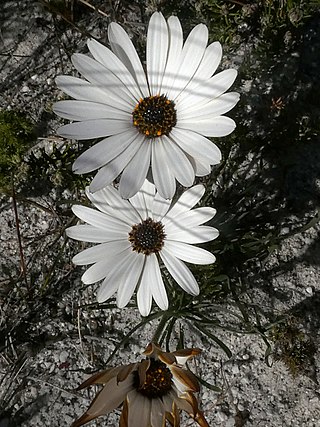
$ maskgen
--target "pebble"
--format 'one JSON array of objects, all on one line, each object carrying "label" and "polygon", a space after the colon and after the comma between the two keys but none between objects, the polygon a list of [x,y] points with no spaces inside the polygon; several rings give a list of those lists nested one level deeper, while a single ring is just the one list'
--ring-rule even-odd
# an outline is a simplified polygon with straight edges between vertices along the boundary
[{"label": "pebble", "polygon": [[238,404],[238,409],[241,413],[242,412],[246,409],[245,408],[242,404]]},{"label": "pebble", "polygon": [[306,293],[309,295],[313,295],[313,288],[310,286],[306,288]]},{"label": "pebble", "polygon": [[38,395],[38,389],[36,387],[32,386],[30,389],[30,395],[34,400]]},{"label": "pebble", "polygon": [[216,415],[217,415],[218,422],[219,421],[225,422],[227,419],[228,418],[226,414],[221,411],[218,411]]},{"label": "pebble", "polygon": [[63,351],[60,353],[60,357],[59,358],[61,363],[63,363],[67,361],[69,357],[69,353],[67,351]]},{"label": "pebble", "polygon": [[232,372],[234,375],[238,375],[240,371],[238,365],[234,365],[232,368]]}]

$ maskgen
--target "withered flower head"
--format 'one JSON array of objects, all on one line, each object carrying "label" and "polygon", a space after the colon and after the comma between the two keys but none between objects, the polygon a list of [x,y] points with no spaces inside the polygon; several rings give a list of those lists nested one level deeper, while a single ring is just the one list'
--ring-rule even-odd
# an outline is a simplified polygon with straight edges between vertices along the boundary
[{"label": "withered flower head", "polygon": [[73,423],[71,427],[79,427],[100,416],[108,413],[123,404],[120,418],[119,427],[165,427],[167,420],[172,427],[180,427],[180,414],[182,410],[187,412],[201,427],[210,427],[198,407],[198,401],[194,394],[199,391],[199,385],[195,375],[185,367],[186,362],[194,356],[199,354],[200,350],[196,348],[179,350],[174,352],[163,352],[155,343],[150,343],[144,352],[147,358],[139,362],[112,368],[96,374],[91,377],[78,387],[78,391],[93,384],[102,384],[103,388],[96,396],[87,411],[77,420]]}]

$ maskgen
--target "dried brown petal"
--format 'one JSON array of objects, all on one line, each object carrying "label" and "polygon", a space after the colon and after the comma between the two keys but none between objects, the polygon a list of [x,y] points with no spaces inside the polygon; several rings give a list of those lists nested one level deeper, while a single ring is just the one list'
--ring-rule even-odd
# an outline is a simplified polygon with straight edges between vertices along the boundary
[{"label": "dried brown petal", "polygon": [[179,399],[175,399],[175,401],[180,409],[185,411],[202,427],[209,427],[209,425],[205,419],[203,413],[199,410],[198,405],[198,401],[195,396],[191,393],[184,393]]},{"label": "dried brown petal", "polygon": [[146,373],[150,366],[150,360],[144,360],[139,364],[138,368],[139,384],[139,388],[141,388],[142,387],[146,380]]},{"label": "dried brown petal", "polygon": [[160,353],[158,358],[164,363],[168,365],[172,365],[172,364],[176,363],[176,359],[172,353],[165,352],[161,352],[163,353]]},{"label": "dried brown petal", "polygon": [[138,363],[132,363],[121,367],[117,376],[117,381],[120,382],[124,381],[132,372],[138,365]]},{"label": "dried brown petal", "polygon": [[101,372],[99,372],[95,374],[90,377],[79,386],[76,390],[78,391],[83,389],[91,385],[96,384],[106,384],[110,379],[114,377],[121,368],[122,367],[114,367],[116,368],[111,368]]},{"label": "dried brown petal", "polygon": [[174,401],[172,405],[172,409],[171,413],[167,412],[166,415],[166,419],[168,420],[172,427],[179,427],[180,425],[180,411]]},{"label": "dried brown petal", "polygon": [[154,343],[152,342],[148,344],[148,345],[143,353],[145,355],[149,357],[152,357],[156,359],[158,358],[158,354],[163,352],[162,351],[161,348]]},{"label": "dried brown petal", "polygon": [[103,388],[95,397],[87,411],[74,423],[73,427],[81,426],[89,421],[98,417],[106,414],[117,408],[124,400],[128,393],[132,388],[132,380],[129,376],[125,381],[118,383],[116,377],[113,377]]},{"label": "dried brown petal", "polygon": [[185,357],[190,358],[188,357],[193,357],[200,354],[202,351],[201,349],[197,348],[192,348],[190,349],[183,349],[172,352],[173,355],[177,357]]},{"label": "dried brown petal", "polygon": [[198,392],[200,388],[199,385],[198,381],[195,375],[190,371],[186,369],[183,369],[178,366],[171,366],[170,368],[173,375],[175,379],[176,379],[184,385],[189,391]]}]

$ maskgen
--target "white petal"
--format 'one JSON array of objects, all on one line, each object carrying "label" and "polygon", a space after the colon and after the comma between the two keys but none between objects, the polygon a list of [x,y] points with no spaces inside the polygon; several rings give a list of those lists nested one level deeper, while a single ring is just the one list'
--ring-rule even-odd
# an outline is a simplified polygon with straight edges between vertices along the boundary
[{"label": "white petal", "polygon": [[214,263],[216,259],[214,255],[208,251],[191,245],[180,242],[173,241],[166,239],[164,246],[172,255],[186,262],[196,264],[204,265]]},{"label": "white petal", "polygon": [[203,120],[193,121],[189,120],[186,122],[182,122],[178,121],[177,126],[182,129],[186,129],[194,131],[209,137],[222,137],[228,135],[233,132],[236,126],[235,122],[231,118],[224,116],[217,116],[219,117],[209,118],[208,116],[207,120]]},{"label": "white petal", "polygon": [[221,46],[219,42],[214,42],[207,47],[204,53],[203,57],[197,70],[193,77],[182,93],[177,97],[176,102],[179,102],[180,97],[184,97],[195,92],[198,85],[210,78],[216,70],[221,60],[222,54],[222,50]]},{"label": "white petal", "polygon": [[181,25],[179,19],[175,16],[170,16],[167,22],[168,27],[169,31],[169,48],[167,62],[165,71],[162,82],[161,92],[167,94],[171,88],[174,82],[175,74],[177,73],[177,69],[182,49],[183,43],[183,34]]},{"label": "white petal", "polygon": [[222,55],[222,48],[220,42],[212,42],[206,49],[203,58],[199,67],[194,77],[194,81],[202,79],[201,80],[209,78],[214,74],[219,65],[221,61]]},{"label": "white petal", "polygon": [[119,232],[113,232],[101,230],[100,228],[96,228],[89,225],[76,225],[66,229],[66,233],[68,237],[77,240],[85,242],[98,243],[102,243],[115,240],[119,240],[123,239],[123,233]]},{"label": "white petal", "polygon": [[211,165],[209,161],[204,159],[189,157],[189,159],[193,166],[194,167],[195,175],[200,177],[205,176],[211,173]]},{"label": "white petal", "polygon": [[177,201],[168,212],[165,218],[169,218],[170,219],[174,218],[184,212],[188,211],[194,207],[201,199],[205,192],[205,188],[202,184],[198,184],[187,190],[183,193]]},{"label": "white petal", "polygon": [[[58,88],[59,88],[68,95],[76,99],[80,100],[96,102],[114,107],[121,107],[118,109],[124,109],[118,102],[111,98],[110,98],[108,93],[104,90],[82,79],[77,78],[72,76],[62,76],[64,75],[56,77],[56,84]],[[123,110],[130,113],[132,110],[129,105]]]},{"label": "white petal", "polygon": [[135,224],[141,220],[139,216],[128,201],[121,198],[118,191],[112,186],[109,186],[90,194],[87,187],[86,192],[87,196],[94,205],[101,211],[106,213],[117,217],[122,220],[127,222],[131,225]]},{"label": "white petal", "polygon": [[90,185],[90,191],[94,192],[112,183],[113,180],[119,175],[139,149],[144,142],[143,137],[138,135],[136,139],[134,144],[131,143],[127,148],[110,162],[101,168],[96,175],[92,181]]},{"label": "white petal", "polygon": [[85,273],[81,277],[82,282],[86,284],[92,284],[97,282],[109,276],[109,271],[115,267],[115,265],[119,266],[123,257],[124,259],[124,253],[128,253],[131,249],[128,250],[125,250],[125,252],[120,254],[116,253],[109,256],[109,257],[97,262],[87,269]]},{"label": "white petal", "polygon": [[85,206],[79,205],[73,205],[72,210],[76,216],[80,219],[89,224],[97,228],[101,228],[104,232],[109,231],[120,233],[123,233],[124,238],[131,230],[131,226],[114,216],[107,215],[94,209]]},{"label": "white petal", "polygon": [[89,39],[87,43],[89,49],[94,58],[102,64],[120,79],[123,83],[133,95],[138,102],[143,95],[132,76],[124,65],[116,55],[109,49],[105,46],[93,39]]},{"label": "white petal", "polygon": [[120,253],[126,249],[130,248],[131,244],[128,240],[118,240],[120,241],[115,241],[99,244],[84,250],[73,257],[72,262],[77,265],[85,265],[92,264],[96,262],[101,261],[109,257],[114,253]]},{"label": "white petal", "polygon": [[147,256],[145,260],[145,264],[143,272],[137,293],[137,300],[138,308],[142,316],[148,316],[150,312],[152,304],[152,295],[151,288],[153,281],[153,270],[150,271],[149,262],[149,257]]},{"label": "white petal", "polygon": [[168,99],[175,99],[186,86],[194,75],[204,54],[208,39],[208,28],[203,24],[199,24],[193,28],[184,44],[181,54],[177,72],[173,87],[171,89],[168,93]]},{"label": "white petal", "polygon": [[106,301],[114,295],[118,288],[118,282],[116,281],[110,281],[108,277],[103,280],[103,281],[100,286],[97,293],[97,299],[98,303],[101,303]]},{"label": "white petal", "polygon": [[145,74],[138,55],[130,39],[124,29],[118,24],[113,22],[108,27],[108,36],[111,47],[116,56],[120,59],[131,74],[138,85],[144,97],[150,96],[149,92]]},{"label": "white petal", "polygon": [[200,163],[202,159],[211,164],[216,164],[220,163],[221,159],[221,152],[219,148],[211,141],[202,135],[191,130],[185,129],[173,128],[171,134],[172,139],[188,154],[196,159],[199,158]]},{"label": "white petal", "polygon": [[161,310],[168,310],[168,299],[164,283],[163,282],[158,260],[155,254],[152,254],[147,257],[148,259],[150,271],[150,276],[152,273],[152,281],[150,286],[151,288],[152,295],[156,303]]},{"label": "white petal", "polygon": [[167,60],[169,38],[167,24],[162,14],[156,11],[151,17],[149,23],[147,36],[146,59],[148,80],[150,89],[151,95],[156,95],[160,93],[161,83]]},{"label": "white petal", "polygon": [[104,137],[112,135],[121,133],[127,131],[133,127],[130,121],[123,120],[105,119],[98,119],[96,120],[89,120],[78,122],[73,123],[60,127],[57,131],[58,134],[66,138],[82,140]]},{"label": "white petal", "polygon": [[199,295],[199,287],[194,277],[190,271],[182,261],[175,257],[171,255],[169,251],[167,251],[164,246],[160,253],[161,258],[163,261],[168,271],[174,279],[184,291],[192,295]]},{"label": "white petal", "polygon": [[142,316],[148,316],[151,310],[152,302],[152,295],[150,287],[150,283],[148,283],[145,279],[144,281],[145,273],[146,272],[143,272],[139,287],[137,293],[137,303],[139,311]]},{"label": "white petal", "polygon": [[123,198],[127,199],[131,197],[139,191],[142,185],[145,180],[147,173],[150,167],[151,155],[151,146],[149,141],[145,141],[125,168],[121,176],[119,188],[120,193]]},{"label": "white petal", "polygon": [[136,103],[136,100],[119,78],[112,73],[105,67],[95,60],[86,55],[77,53],[77,54],[72,55],[72,62],[75,67],[86,79],[96,86],[104,90],[115,103],[115,104],[120,106],[127,111],[132,110]]},{"label": "white petal", "polygon": [[161,220],[166,214],[168,210],[171,205],[171,199],[165,199],[157,192],[154,198],[152,206],[152,218],[156,221],[161,221]]},{"label": "white petal", "polygon": [[139,192],[134,195],[134,196],[130,198],[130,202],[139,214],[142,220],[144,220],[152,216],[152,204],[155,194],[155,186],[146,179],[143,184]]},{"label": "white petal", "polygon": [[178,111],[183,111],[183,109],[187,109],[193,105],[199,105],[204,104],[221,95],[229,89],[236,78],[238,72],[234,69],[227,69],[215,75],[209,79],[203,82],[199,82],[199,84],[193,88],[192,92],[185,91],[181,95],[177,101],[176,104]]},{"label": "white petal", "polygon": [[165,230],[168,238],[171,239],[171,233],[175,233],[181,230],[186,229],[192,228],[202,224],[212,219],[216,213],[216,209],[209,207],[202,207],[195,209],[182,213],[174,218],[170,218],[166,217],[161,221],[165,226]]},{"label": "white petal", "polygon": [[105,254],[113,243],[114,242],[107,242],[90,247],[82,251],[73,257],[72,262],[77,265],[87,265],[92,264],[96,262],[101,261],[105,258]]},{"label": "white petal", "polygon": [[166,157],[170,168],[173,173],[180,184],[186,187],[190,187],[193,183],[195,178],[194,171],[192,165],[187,157],[177,144],[176,145],[173,139],[163,135],[162,139],[164,144],[164,148],[167,154]]},{"label": "white petal", "polygon": [[119,134],[108,137],[96,143],[77,158],[73,165],[72,169],[74,173],[81,174],[87,173],[96,170],[110,162],[127,148],[131,144],[136,144],[135,140],[138,136],[134,129],[130,129]]},{"label": "white petal", "polygon": [[176,189],[176,184],[174,174],[170,168],[168,160],[167,155],[162,138],[158,138],[152,145],[152,155],[151,159],[152,169],[152,174],[155,185],[157,190],[161,196],[167,199],[172,199]]},{"label": "white petal", "polygon": [[209,226],[197,226],[187,230],[185,229],[173,232],[170,233],[170,240],[180,241],[186,243],[195,244],[207,242],[216,239],[219,235],[218,230],[213,227]]},{"label": "white petal", "polygon": [[114,107],[104,104],[94,102],[77,100],[66,100],[64,101],[60,101],[54,104],[53,109],[54,112],[61,117],[71,120],[80,121],[84,120],[101,119],[105,118],[112,119],[118,119],[130,121],[132,116],[127,112],[125,112]]},{"label": "white petal", "polygon": [[[119,308],[123,308],[128,303],[131,298],[140,276],[144,261],[144,257],[142,254],[138,254],[130,249],[130,251],[126,251],[124,255],[118,257],[119,262],[114,263],[109,270],[104,283],[112,283],[112,289],[118,289],[117,300],[117,304]],[[107,287],[104,286],[99,289],[97,296],[98,303],[107,299],[106,294],[108,291],[107,298],[110,294]]]},{"label": "white petal", "polygon": [[183,122],[189,120],[194,121],[197,117],[200,120],[207,118],[218,116],[224,114],[232,109],[236,105],[240,98],[240,95],[236,92],[229,92],[224,94],[219,97],[214,99],[203,105],[199,106],[191,106],[187,109],[183,109],[183,111],[179,113],[179,121]]},{"label": "white petal", "polygon": [[[121,266],[117,268],[115,275],[114,280],[118,280],[119,284],[117,295],[117,304],[119,308],[123,308],[127,305],[134,291],[142,273],[143,275],[143,269],[145,260],[145,256],[142,254],[138,254],[135,252],[131,252],[129,257],[122,260]],[[112,280],[111,274],[109,279]]]}]

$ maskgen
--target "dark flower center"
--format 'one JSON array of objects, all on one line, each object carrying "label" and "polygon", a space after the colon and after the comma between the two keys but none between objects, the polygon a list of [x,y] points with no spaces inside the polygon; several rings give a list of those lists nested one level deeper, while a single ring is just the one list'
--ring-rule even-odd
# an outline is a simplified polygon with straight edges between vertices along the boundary
[{"label": "dark flower center", "polygon": [[132,246],[133,250],[139,253],[143,253],[145,255],[149,255],[152,253],[158,253],[162,249],[164,242],[166,236],[164,232],[164,227],[162,223],[154,221],[150,218],[147,219],[138,224],[132,226],[132,228],[129,234],[129,240]]},{"label": "dark flower center", "polygon": [[141,99],[135,108],[132,114],[133,116],[133,124],[143,134],[150,138],[155,138],[164,135],[168,135],[172,129],[176,124],[176,114],[175,105],[173,101],[168,100],[166,96],[162,95],[156,95]]},{"label": "dark flower center", "polygon": [[146,373],[146,377],[144,382],[141,386],[139,375],[137,371],[135,371],[134,386],[138,392],[149,398],[156,398],[161,397],[165,395],[171,390],[172,386],[172,374],[168,367],[162,362],[158,360],[150,359],[150,366]]}]

